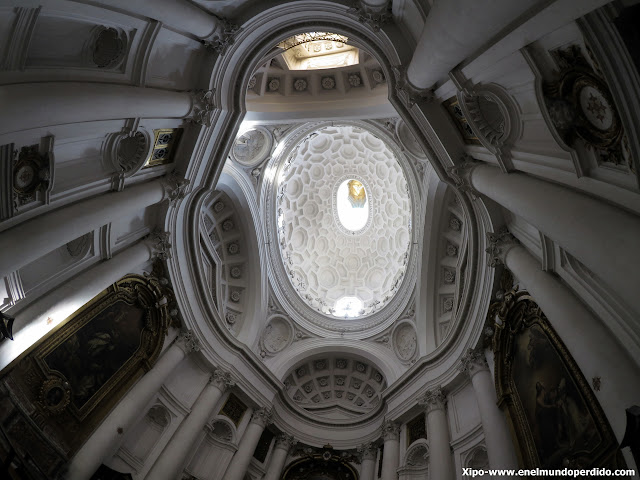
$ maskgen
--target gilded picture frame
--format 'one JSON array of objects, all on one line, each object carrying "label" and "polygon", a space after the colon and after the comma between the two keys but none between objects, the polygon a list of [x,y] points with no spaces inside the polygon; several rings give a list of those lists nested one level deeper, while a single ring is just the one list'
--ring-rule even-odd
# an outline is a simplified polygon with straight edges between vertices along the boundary
[{"label": "gilded picture frame", "polygon": [[526,468],[588,468],[619,465],[618,446],[612,430],[600,405],[578,366],[540,308],[526,291],[519,292],[515,289],[506,293],[502,302],[494,311],[496,318],[493,346],[495,357],[495,381],[499,407],[506,412],[522,466]]}]

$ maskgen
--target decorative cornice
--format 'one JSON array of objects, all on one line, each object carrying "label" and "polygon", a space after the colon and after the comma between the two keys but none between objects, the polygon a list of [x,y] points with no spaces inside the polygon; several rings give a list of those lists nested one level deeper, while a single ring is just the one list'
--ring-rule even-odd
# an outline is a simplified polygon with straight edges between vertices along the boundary
[{"label": "decorative cornice", "polygon": [[175,339],[174,344],[185,352],[187,355],[192,352],[199,351],[200,349],[200,343],[191,330],[188,330],[181,332],[179,336]]},{"label": "decorative cornice", "polygon": [[292,448],[297,445],[298,442],[293,436],[283,433],[278,435],[276,439],[275,447],[273,448],[278,448],[286,450],[287,452]]},{"label": "decorative cornice", "polygon": [[467,353],[461,357],[460,365],[458,367],[461,372],[467,372],[471,376],[480,371],[488,370],[488,365],[484,353],[481,349],[468,349]]},{"label": "decorative cornice", "polygon": [[165,198],[169,199],[170,206],[175,206],[187,195],[187,188],[190,182],[186,179],[178,174],[178,173],[174,171],[164,176],[162,182],[165,192]]},{"label": "decorative cornice", "polygon": [[191,122],[208,127],[211,126],[215,109],[214,99],[215,89],[210,90],[197,90],[189,92],[191,97],[192,105],[188,116]]},{"label": "decorative cornice", "polygon": [[488,247],[484,250],[490,255],[489,265],[494,268],[499,265],[504,265],[507,253],[514,247],[518,246],[519,242],[509,231],[506,227],[502,227],[495,233],[487,232],[487,237]]},{"label": "decorative cornice", "polygon": [[219,368],[214,371],[209,380],[209,384],[217,388],[223,392],[228,388],[235,386],[236,384],[231,375],[228,371]]},{"label": "decorative cornice", "polygon": [[399,65],[391,67],[396,80],[396,90],[399,98],[406,104],[408,108],[412,108],[417,103],[424,102],[429,103],[433,102],[435,96],[432,89],[421,89],[413,85],[409,80],[407,76],[407,67],[403,65]]},{"label": "decorative cornice", "polygon": [[433,389],[426,392],[424,397],[418,404],[426,408],[427,413],[440,409],[444,410],[446,402],[446,396],[443,391],[442,387],[438,386]]},{"label": "decorative cornice", "polygon": [[471,176],[474,169],[482,164],[482,162],[478,162],[468,155],[464,155],[460,163],[450,167],[447,170],[450,177],[454,182],[458,189],[471,195],[472,199],[476,199],[480,194],[472,185],[471,180]]},{"label": "decorative cornice", "polygon": [[377,456],[377,446],[370,442],[368,443],[359,445],[357,448],[357,451],[361,458],[361,460],[375,460]]},{"label": "decorative cornice", "polygon": [[254,423],[259,425],[265,428],[273,422],[273,416],[272,412],[270,408],[262,408],[255,411],[254,412],[250,423]]},{"label": "decorative cornice", "polygon": [[381,426],[381,435],[384,441],[393,440],[399,440],[400,425],[395,422],[391,420],[384,420]]}]

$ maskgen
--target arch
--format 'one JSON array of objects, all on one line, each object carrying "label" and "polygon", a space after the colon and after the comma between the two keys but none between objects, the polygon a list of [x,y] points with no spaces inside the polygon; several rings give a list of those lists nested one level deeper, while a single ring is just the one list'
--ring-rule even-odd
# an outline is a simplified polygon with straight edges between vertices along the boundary
[{"label": "arch", "polygon": [[359,475],[356,469],[337,455],[332,455],[327,459],[319,454],[310,455],[311,458],[304,458],[295,460],[285,467],[282,477],[283,480],[303,480],[307,478],[314,478],[312,474],[323,472],[325,478],[332,480],[359,480]]}]

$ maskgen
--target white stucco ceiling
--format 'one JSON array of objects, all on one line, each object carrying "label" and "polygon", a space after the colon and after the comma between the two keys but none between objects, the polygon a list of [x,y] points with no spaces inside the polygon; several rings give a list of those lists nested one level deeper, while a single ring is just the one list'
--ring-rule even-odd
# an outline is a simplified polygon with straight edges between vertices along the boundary
[{"label": "white stucco ceiling", "polygon": [[[411,236],[411,206],[406,179],[391,149],[373,133],[353,125],[324,126],[304,138],[292,152],[278,179],[277,211],[278,239],[285,269],[294,289],[308,306],[325,315],[332,316],[337,301],[344,297],[356,297],[362,301],[364,307],[354,316],[367,316],[381,309],[391,299],[398,289],[406,269]],[[368,220],[361,229],[353,231],[341,224],[338,213],[338,191],[341,184],[350,179],[356,179],[364,185],[367,198]]]}]

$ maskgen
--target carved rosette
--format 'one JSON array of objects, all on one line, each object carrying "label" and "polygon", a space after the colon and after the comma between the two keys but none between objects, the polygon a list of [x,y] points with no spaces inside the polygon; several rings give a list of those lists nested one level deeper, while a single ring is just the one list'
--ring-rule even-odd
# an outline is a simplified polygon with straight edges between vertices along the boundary
[{"label": "carved rosette", "polygon": [[272,412],[270,408],[262,408],[254,412],[250,423],[254,423],[259,425],[264,428],[273,422],[273,416]]},{"label": "carved rosette", "polygon": [[187,355],[192,352],[199,351],[200,349],[200,343],[191,330],[187,330],[182,332],[176,339],[174,343],[179,348],[183,350]]},{"label": "carved rosette", "polygon": [[165,176],[162,180],[165,191],[165,198],[169,199],[170,206],[175,206],[186,196],[189,183],[189,181],[179,175],[175,172],[171,172]]},{"label": "carved rosette", "polygon": [[209,380],[209,384],[225,393],[227,388],[230,388],[236,385],[236,384],[229,372],[222,369],[215,369]]},{"label": "carved rosette", "polygon": [[494,268],[499,265],[504,265],[505,259],[508,252],[514,247],[519,246],[519,241],[510,233],[506,227],[502,227],[497,233],[487,232],[487,238],[488,246],[485,251],[489,254],[489,265]]},{"label": "carved rosette", "polygon": [[377,455],[377,447],[372,443],[367,443],[358,446],[357,451],[360,456],[362,461],[367,460],[375,460]]},{"label": "carved rosette", "polygon": [[439,409],[445,410],[446,396],[440,386],[439,386],[431,390],[427,391],[423,399],[419,404],[426,408],[427,414]]},{"label": "carved rosette", "polygon": [[467,353],[461,357],[461,362],[458,369],[462,372],[467,372],[471,376],[480,371],[488,370],[488,365],[483,351],[479,349],[468,349]]},{"label": "carved rosette", "polygon": [[386,420],[382,423],[381,430],[381,435],[384,441],[393,440],[399,440],[400,426],[395,422],[390,420]]},{"label": "carved rosette", "polygon": [[276,439],[275,448],[285,449],[287,452],[292,448],[296,446],[298,442],[293,436],[283,433],[278,435]]}]

